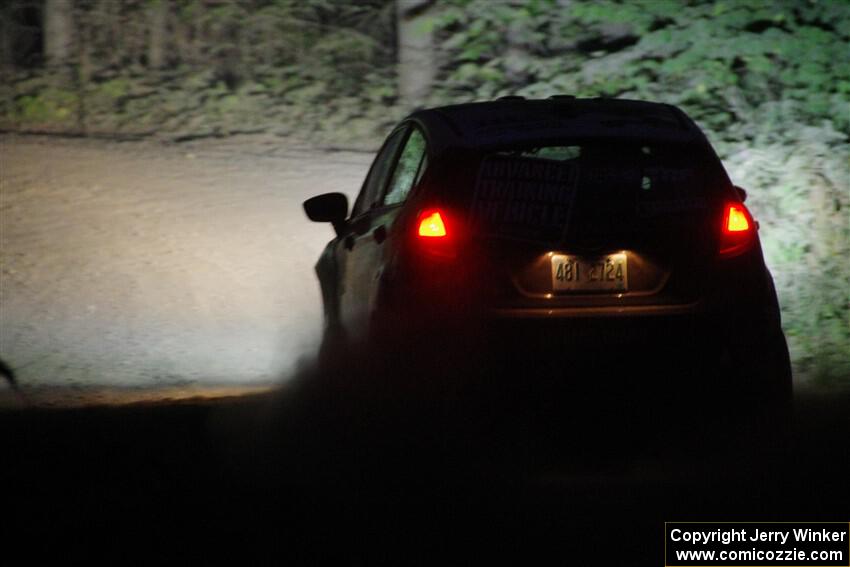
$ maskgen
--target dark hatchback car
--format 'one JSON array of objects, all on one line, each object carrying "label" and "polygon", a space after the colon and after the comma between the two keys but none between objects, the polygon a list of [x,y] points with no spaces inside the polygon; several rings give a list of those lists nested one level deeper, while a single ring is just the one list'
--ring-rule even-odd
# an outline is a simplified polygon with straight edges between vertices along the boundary
[{"label": "dark hatchback car", "polygon": [[660,360],[678,360],[677,373],[666,384],[700,384],[698,390],[765,406],[784,406],[791,400],[791,371],[774,284],[762,256],[757,224],[744,204],[745,191],[733,185],[706,137],[689,117],[672,105],[626,100],[559,97],[536,101],[512,97],[498,100],[428,109],[414,112],[392,131],[377,155],[350,213],[344,194],[319,195],[303,203],[310,220],[332,223],[337,236],[328,244],[316,266],[324,303],[326,344],[343,343],[360,348],[403,336],[420,345],[438,338],[462,351],[525,358],[531,370],[545,360],[548,374],[566,382],[577,379],[573,370],[582,367],[581,381],[618,358],[634,383]]}]

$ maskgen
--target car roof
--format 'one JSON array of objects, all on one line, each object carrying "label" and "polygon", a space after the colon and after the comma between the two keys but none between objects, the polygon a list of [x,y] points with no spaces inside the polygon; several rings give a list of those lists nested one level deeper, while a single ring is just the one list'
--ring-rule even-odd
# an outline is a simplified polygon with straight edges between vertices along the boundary
[{"label": "car roof", "polygon": [[621,99],[557,97],[546,99],[526,99],[519,97],[507,97],[493,101],[459,104],[420,110],[410,115],[408,119],[418,123],[424,128],[431,144],[437,148],[454,147],[484,148],[534,143],[569,138],[609,138],[685,142],[705,139],[700,130],[681,110],[669,104]]}]

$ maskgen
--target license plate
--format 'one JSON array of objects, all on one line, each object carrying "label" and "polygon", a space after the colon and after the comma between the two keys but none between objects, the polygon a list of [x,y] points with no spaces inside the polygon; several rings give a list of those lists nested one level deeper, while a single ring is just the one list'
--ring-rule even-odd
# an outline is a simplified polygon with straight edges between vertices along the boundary
[{"label": "license plate", "polygon": [[551,255],[552,285],[554,291],[624,291],[628,290],[627,257],[626,253],[618,253],[596,258],[592,258],[555,254]]}]

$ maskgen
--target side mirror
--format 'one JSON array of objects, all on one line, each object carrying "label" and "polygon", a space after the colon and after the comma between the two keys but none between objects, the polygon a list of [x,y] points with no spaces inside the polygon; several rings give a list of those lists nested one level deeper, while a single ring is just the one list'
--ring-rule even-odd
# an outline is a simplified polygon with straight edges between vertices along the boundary
[{"label": "side mirror", "polygon": [[747,196],[747,192],[745,189],[738,186],[733,186],[736,191],[742,203],[746,201]]},{"label": "side mirror", "polygon": [[348,201],[346,195],[339,193],[327,193],[306,200],[303,204],[305,212],[309,219],[315,222],[331,222],[338,235],[342,229],[346,217],[348,212]]}]

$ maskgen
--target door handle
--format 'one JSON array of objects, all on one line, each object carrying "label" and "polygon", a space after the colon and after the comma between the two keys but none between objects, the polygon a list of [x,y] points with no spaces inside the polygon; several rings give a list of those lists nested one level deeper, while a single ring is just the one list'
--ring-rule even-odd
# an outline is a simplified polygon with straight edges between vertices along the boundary
[{"label": "door handle", "polygon": [[386,239],[387,235],[387,229],[382,225],[378,227],[373,231],[373,236],[376,242],[380,244]]},{"label": "door handle", "polygon": [[344,239],[343,243],[346,249],[351,250],[353,249],[355,242],[353,235],[349,235]]}]

